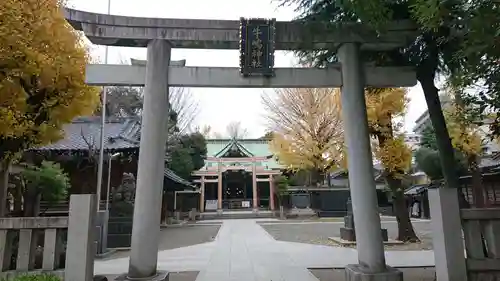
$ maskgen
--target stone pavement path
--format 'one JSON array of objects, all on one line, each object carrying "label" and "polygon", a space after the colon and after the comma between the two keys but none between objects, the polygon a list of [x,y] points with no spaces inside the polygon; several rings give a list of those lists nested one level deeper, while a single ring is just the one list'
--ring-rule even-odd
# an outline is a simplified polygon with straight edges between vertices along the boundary
[{"label": "stone pavement path", "polygon": [[225,221],[215,241],[216,247],[205,269],[201,271],[196,280],[201,281],[225,280],[252,281],[278,281],[287,280],[318,281],[305,267],[297,266],[291,256],[265,230],[253,221],[242,220]]},{"label": "stone pavement path", "polygon": [[[199,271],[196,281],[230,280],[275,281],[287,280],[318,281],[306,268],[322,268],[343,267],[348,264],[357,263],[357,253],[355,249],[289,242],[276,241],[254,220],[225,220],[217,236],[213,242],[158,252],[158,269],[174,272]],[[416,266],[434,266],[434,256],[432,251],[388,251],[385,256],[388,264],[395,267]],[[126,272],[128,267],[128,257],[104,261],[95,261],[95,274],[120,274]]]}]

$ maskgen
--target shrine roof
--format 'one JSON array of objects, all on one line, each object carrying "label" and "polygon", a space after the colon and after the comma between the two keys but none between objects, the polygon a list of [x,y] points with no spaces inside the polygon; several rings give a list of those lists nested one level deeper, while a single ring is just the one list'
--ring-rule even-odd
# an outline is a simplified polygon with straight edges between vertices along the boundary
[{"label": "shrine roof", "polygon": [[173,171],[168,168],[165,167],[164,170],[164,176],[177,183],[183,185],[187,187],[194,188],[194,185],[189,181],[179,176]]},{"label": "shrine roof", "polygon": [[[63,138],[50,144],[32,149],[36,151],[80,151],[100,148],[100,139],[101,117],[97,116],[92,116],[88,117],[80,117],[75,119],[70,123],[63,126]],[[104,131],[105,135],[104,149],[108,151],[139,148],[140,123],[139,119],[134,117],[129,118],[108,118],[105,123]]]},{"label": "shrine roof", "polygon": [[[53,143],[32,149],[34,151],[63,151],[67,152],[84,151],[91,149],[100,149],[100,143],[101,117],[98,116],[77,117],[72,122],[63,126],[63,138]],[[138,117],[110,117],[106,119],[104,130],[105,134],[105,141],[104,145],[105,151],[123,151],[126,149],[139,149],[139,144],[141,123]],[[171,170],[165,167],[164,172],[165,177],[175,182],[191,188],[194,186],[188,181],[182,178]]]},{"label": "shrine roof", "polygon": [[[259,165],[266,167],[266,169],[280,169],[283,167],[272,157],[273,153],[270,149],[269,140],[261,139],[207,139],[207,157],[220,157],[224,155],[230,148],[234,146],[238,148],[242,153],[248,157],[268,157],[270,158],[264,161],[259,161]],[[210,166],[213,161],[205,160],[205,166],[199,170],[203,170]],[[230,165],[234,163],[229,162],[225,162],[224,165]],[[241,158],[238,158],[238,163],[242,163]]]},{"label": "shrine roof", "polygon": [[261,157],[269,156],[274,154],[270,150],[269,145],[269,141],[261,139],[207,139],[207,156],[216,157],[220,157],[233,145],[237,146],[244,153],[250,157],[254,156]]}]

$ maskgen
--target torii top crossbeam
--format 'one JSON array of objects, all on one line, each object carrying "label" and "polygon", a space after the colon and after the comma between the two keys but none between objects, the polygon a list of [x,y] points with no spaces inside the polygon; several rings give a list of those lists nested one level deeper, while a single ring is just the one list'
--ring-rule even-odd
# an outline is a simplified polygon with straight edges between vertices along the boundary
[{"label": "torii top crossbeam", "polygon": [[[153,39],[164,39],[169,40],[174,48],[211,49],[238,49],[240,40],[239,32],[240,24],[237,20],[172,19],[160,18],[146,18],[100,14],[65,8],[65,16],[69,23],[76,29],[84,32],[86,36],[92,43],[100,45],[135,47],[146,47],[148,42]],[[397,22],[390,24],[388,30],[382,35],[368,29],[359,23],[347,24],[340,27],[327,38],[313,38],[310,33],[305,31],[302,24],[294,22],[276,22],[276,35],[275,50],[294,50],[303,46],[301,42],[311,42],[306,48],[315,49],[329,48],[339,44],[356,42],[361,43],[363,49],[383,50],[392,49],[406,44],[415,37],[416,27],[408,22]]]}]

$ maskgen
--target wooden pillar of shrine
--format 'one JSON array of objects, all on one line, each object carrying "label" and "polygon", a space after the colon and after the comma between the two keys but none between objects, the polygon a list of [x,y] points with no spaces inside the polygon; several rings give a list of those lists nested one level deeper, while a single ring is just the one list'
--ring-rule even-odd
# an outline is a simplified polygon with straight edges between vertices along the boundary
[{"label": "wooden pillar of shrine", "polygon": [[200,212],[204,212],[205,208],[205,176],[201,176],[200,193]]},{"label": "wooden pillar of shrine", "polygon": [[218,212],[221,212],[222,210],[222,194],[223,196],[222,187],[222,164],[220,160],[219,159],[218,166],[218,193],[217,191],[218,197],[218,202],[217,200],[218,208]]},{"label": "wooden pillar of shrine", "polygon": [[252,164],[252,186],[253,204],[253,210],[256,211],[258,210],[258,202],[257,195],[258,197],[257,190],[257,181],[256,168],[256,164],[254,161]]},{"label": "wooden pillar of shrine", "polygon": [[275,209],[274,192],[274,186],[273,175],[269,175],[269,206],[271,211],[274,211]]}]

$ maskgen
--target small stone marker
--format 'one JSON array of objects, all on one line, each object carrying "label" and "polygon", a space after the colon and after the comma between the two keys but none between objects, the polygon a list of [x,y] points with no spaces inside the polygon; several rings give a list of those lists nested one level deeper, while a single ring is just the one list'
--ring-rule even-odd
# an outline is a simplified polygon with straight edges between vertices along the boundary
[{"label": "small stone marker", "polygon": [[[352,242],[356,241],[355,228],[352,207],[351,199],[349,197],[346,204],[347,210],[347,214],[344,218],[344,225],[345,226],[340,229],[340,236],[341,240]],[[388,242],[388,238],[387,229],[381,228],[382,233],[382,237],[384,242]]]}]

